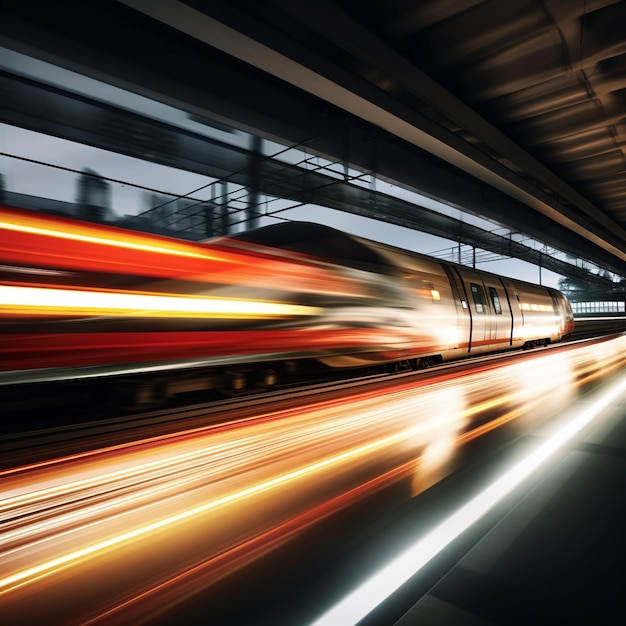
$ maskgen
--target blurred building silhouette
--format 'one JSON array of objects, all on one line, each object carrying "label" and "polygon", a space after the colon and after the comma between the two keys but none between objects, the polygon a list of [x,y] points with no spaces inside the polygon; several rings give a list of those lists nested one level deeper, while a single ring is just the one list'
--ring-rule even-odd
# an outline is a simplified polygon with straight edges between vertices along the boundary
[{"label": "blurred building silhouette", "polygon": [[117,217],[111,206],[111,185],[101,176],[89,168],[84,168],[77,182],[77,207],[76,216],[83,220],[105,223],[112,223],[117,221]]},{"label": "blurred building silhouette", "polygon": [[92,170],[85,168],[76,181],[76,202],[71,202],[16,192],[7,189],[4,175],[0,174],[0,205],[2,205],[56,215],[81,219],[88,221],[101,223],[114,224],[120,221],[120,216],[111,208],[112,200],[111,185],[101,176]]}]

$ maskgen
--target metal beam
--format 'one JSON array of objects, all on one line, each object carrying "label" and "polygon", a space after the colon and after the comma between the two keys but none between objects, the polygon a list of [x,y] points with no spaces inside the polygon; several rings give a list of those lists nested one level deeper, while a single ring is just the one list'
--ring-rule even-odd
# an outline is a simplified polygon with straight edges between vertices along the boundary
[{"label": "metal beam", "polygon": [[[258,150],[248,150],[197,134],[72,93],[0,71],[0,89],[6,96],[0,112],[0,121],[74,141],[112,150],[122,154],[205,175],[218,180],[199,195],[206,196],[208,204],[215,203],[213,188],[219,188],[220,203],[224,202],[224,182],[228,181],[251,189],[250,198],[259,193],[292,201],[294,205],[313,204],[383,221],[478,247],[505,256],[515,257],[545,267],[565,276],[589,282],[601,280],[585,270],[554,258],[542,256],[539,252],[505,238],[418,205],[310,169],[306,169],[260,155]],[[123,222],[126,227],[144,223],[151,217],[149,211],[136,220],[130,219]],[[19,198],[18,194],[11,193],[11,198]]]},{"label": "metal beam", "polygon": [[[393,135],[335,107],[259,72],[209,46],[193,47],[187,38],[173,29],[165,28],[121,4],[113,3],[104,7],[87,3],[76,6],[67,19],[51,19],[51,14],[60,9],[45,5],[38,12],[29,12],[27,0],[0,11],[0,40],[12,48],[185,110],[195,115],[205,116],[288,143],[307,143],[307,149],[320,154],[345,159],[351,166],[376,173],[377,177],[416,190],[436,199],[444,198],[451,205],[509,226],[554,247],[587,259],[619,275],[624,272],[624,261],[537,212],[529,211],[521,203]],[[180,167],[193,169],[193,150],[188,151],[186,145]],[[132,136],[122,124],[116,137]],[[160,137],[162,128],[155,127],[155,139]],[[22,111],[24,118],[30,115],[26,107]],[[151,151],[158,141],[148,142]],[[170,52],[176,49],[176,63]],[[149,49],[150,54],[137,52]],[[84,142],[92,141],[87,134]]]},{"label": "metal beam", "polygon": [[[233,56],[343,109],[441,158],[520,201],[606,250],[626,262],[625,232],[581,197],[578,205],[600,219],[605,228],[599,230],[594,223],[584,222],[571,210],[496,161],[487,158],[485,154],[441,127],[427,121],[384,94],[364,84],[355,90],[353,77],[337,80],[339,71],[335,69],[331,78],[302,64],[266,45],[226,25],[203,12],[176,0],[163,0],[157,3],[146,0],[119,0],[124,3],[200,41]],[[326,15],[326,19],[338,18],[343,27],[343,37],[349,37],[348,23],[358,31],[364,30],[347,18],[342,19],[339,10],[332,6],[332,15]],[[536,161],[532,166],[542,177],[558,179]],[[379,53],[383,45],[370,36],[369,42]],[[394,58],[396,73],[399,66],[405,74],[407,67]],[[424,91],[427,81],[422,75],[418,81]],[[494,127],[490,135],[504,143]],[[563,188],[570,197],[574,192],[561,181]],[[511,142],[507,150],[521,151]],[[395,55],[391,50],[384,50],[387,57]],[[418,70],[410,66],[414,77]],[[329,11],[329,4],[325,2],[324,7]],[[351,83],[351,89],[343,84]]]}]

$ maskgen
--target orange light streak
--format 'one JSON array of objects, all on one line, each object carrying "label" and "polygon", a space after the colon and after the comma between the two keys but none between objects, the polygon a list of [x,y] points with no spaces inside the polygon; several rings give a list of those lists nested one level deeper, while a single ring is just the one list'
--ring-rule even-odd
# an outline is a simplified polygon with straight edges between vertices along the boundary
[{"label": "orange light streak", "polygon": [[[480,434],[536,413],[539,403],[534,374],[525,389],[522,374],[542,370],[542,395],[566,386],[573,389],[579,371],[612,371],[626,363],[626,336],[604,350],[595,345],[564,353],[538,353],[529,366],[527,359],[506,367],[484,368],[459,379],[444,374],[427,385],[407,377],[389,384],[383,395],[366,389],[346,398],[320,400],[311,405],[270,412],[236,423],[213,425],[163,437],[0,473],[2,488],[0,495],[0,593],[2,605],[14,615],[42,618],[51,601],[65,618],[112,614],[143,602],[155,603],[149,609],[158,612],[161,592],[185,579],[190,594],[213,583],[212,566],[219,577],[264,553],[325,515],[396,480],[423,472],[434,475],[461,445]],[[97,607],[64,591],[71,577],[107,591]],[[159,563],[163,573],[146,581],[140,563]],[[565,408],[569,395],[555,394],[554,412]],[[196,583],[189,579],[189,571],[204,571]],[[34,593],[42,600],[36,604],[29,600]]]},{"label": "orange light streak", "polygon": [[[4,219],[0,222],[0,228],[9,231],[37,235],[57,239],[102,245],[124,249],[134,250],[199,259],[214,260],[218,258],[208,253],[201,253],[186,246],[172,242],[171,245],[145,243],[145,238],[137,235],[125,234],[124,238],[103,237],[95,227],[83,226],[75,226],[73,231],[63,231],[40,225],[44,221],[35,217],[29,220],[23,218],[12,220],[5,215]],[[220,257],[219,260],[223,262],[228,260]]]}]

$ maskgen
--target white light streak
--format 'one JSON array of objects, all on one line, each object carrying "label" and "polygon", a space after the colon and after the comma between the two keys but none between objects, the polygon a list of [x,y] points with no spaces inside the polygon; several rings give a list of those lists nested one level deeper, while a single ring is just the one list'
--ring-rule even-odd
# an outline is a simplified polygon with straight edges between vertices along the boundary
[{"label": "white light streak", "polygon": [[25,313],[53,314],[57,313],[83,315],[94,314],[98,315],[105,311],[111,315],[153,316],[157,315],[172,316],[236,316],[241,317],[303,315],[315,315],[320,313],[320,308],[276,302],[199,297],[111,292],[99,292],[84,290],[54,289],[6,286],[0,286],[0,301],[3,307],[23,308]]},{"label": "white light streak", "polygon": [[623,376],[597,399],[583,408],[569,420],[566,425],[549,438],[532,453],[503,474],[495,481],[437,527],[414,543],[404,552],[363,583],[342,600],[313,622],[311,626],[329,626],[357,624],[462,533],[485,514],[594,419],[626,390],[626,376]]}]

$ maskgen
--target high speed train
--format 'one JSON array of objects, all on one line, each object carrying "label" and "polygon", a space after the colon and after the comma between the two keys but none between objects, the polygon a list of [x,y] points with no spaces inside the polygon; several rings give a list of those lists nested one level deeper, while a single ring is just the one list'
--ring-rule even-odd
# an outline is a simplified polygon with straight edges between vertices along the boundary
[{"label": "high speed train", "polygon": [[492,274],[367,240],[314,223],[286,222],[202,243],[193,243],[50,215],[1,207],[0,220],[0,385],[87,380],[115,380],[114,386],[135,389],[138,404],[192,390],[212,388],[236,390],[274,384],[281,375],[305,366],[315,371],[383,366],[419,368],[482,353],[543,345],[566,338],[573,330],[573,315],[567,299],[558,290]]}]

